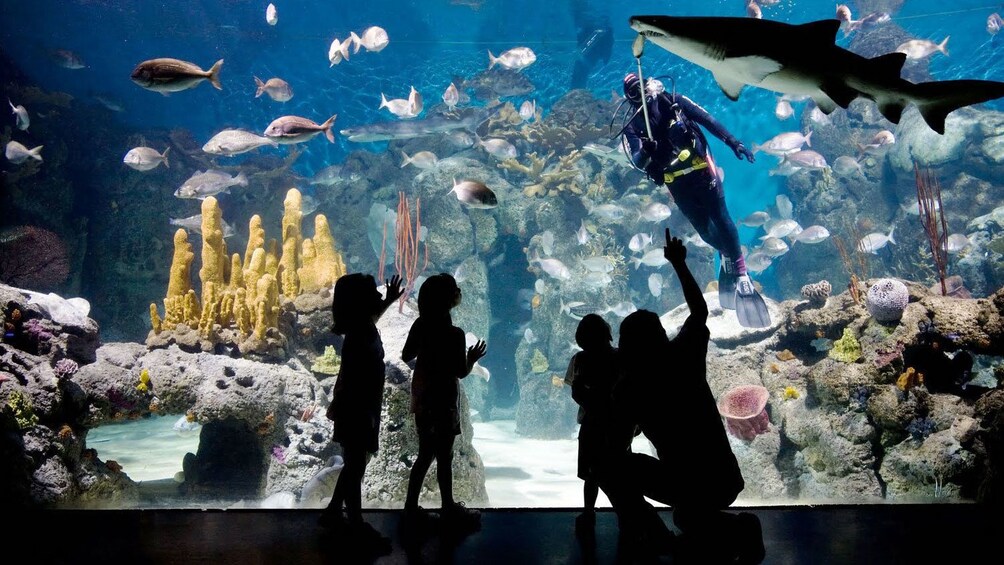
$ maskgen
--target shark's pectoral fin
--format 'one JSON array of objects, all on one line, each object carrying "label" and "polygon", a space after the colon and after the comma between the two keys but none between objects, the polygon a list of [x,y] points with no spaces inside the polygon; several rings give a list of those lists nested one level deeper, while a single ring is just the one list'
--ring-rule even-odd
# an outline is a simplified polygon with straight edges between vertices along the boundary
[{"label": "shark's pectoral fin", "polygon": [[846,109],[853,100],[857,98],[860,94],[857,90],[849,86],[845,82],[834,80],[829,80],[820,85],[820,90],[834,102],[841,107]]},{"label": "shark's pectoral fin", "polygon": [[732,57],[727,59],[728,64],[735,68],[741,68],[744,74],[749,76],[751,80],[750,84],[757,84],[761,82],[768,76],[781,70],[783,65],[779,62],[767,57],[750,55],[752,56]]},{"label": "shark's pectoral fin", "polygon": [[828,115],[835,111],[837,107],[836,103],[825,95],[812,96],[812,98],[817,107],[826,115]]},{"label": "shark's pectoral fin", "polygon": [[736,79],[718,74],[714,74],[714,78],[724,94],[732,101],[737,101],[745,83]]},{"label": "shark's pectoral fin", "polygon": [[878,108],[881,114],[889,121],[895,124],[898,124],[906,105],[902,102],[897,100],[884,100],[879,102],[878,103]]}]

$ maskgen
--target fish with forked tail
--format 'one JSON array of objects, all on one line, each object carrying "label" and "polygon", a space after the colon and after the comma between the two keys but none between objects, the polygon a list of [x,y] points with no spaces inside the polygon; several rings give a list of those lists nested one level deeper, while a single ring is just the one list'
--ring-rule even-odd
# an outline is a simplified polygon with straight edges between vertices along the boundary
[{"label": "fish with forked tail", "polygon": [[207,80],[217,89],[223,90],[218,76],[224,60],[220,59],[207,71],[192,63],[174,58],[157,58],[142,62],[136,66],[131,75],[133,82],[146,89],[160,93],[164,95],[193,88],[199,85],[202,81]]},{"label": "fish with forked tail", "polygon": [[328,120],[320,124],[306,118],[289,115],[280,117],[271,122],[264,132],[264,136],[270,138],[281,144],[293,144],[306,142],[322,132],[332,144],[335,140],[332,127],[338,114],[331,116]]}]

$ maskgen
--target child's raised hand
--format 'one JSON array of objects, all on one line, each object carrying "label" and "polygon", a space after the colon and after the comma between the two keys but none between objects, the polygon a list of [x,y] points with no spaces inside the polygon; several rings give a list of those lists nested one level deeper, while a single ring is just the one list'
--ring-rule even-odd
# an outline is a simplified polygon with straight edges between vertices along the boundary
[{"label": "child's raised hand", "polygon": [[666,228],[665,233],[666,243],[664,249],[664,256],[669,262],[674,263],[686,260],[687,250],[682,241],[678,238],[672,237],[668,228]]},{"label": "child's raised hand", "polygon": [[385,300],[388,304],[396,300],[402,296],[403,292],[401,288],[402,280],[399,275],[394,275],[392,278],[385,281],[386,285],[386,292],[387,294]]},{"label": "child's raised hand", "polygon": [[467,355],[468,364],[472,365],[480,359],[485,356],[487,347],[485,340],[479,340],[476,344],[468,348]]}]

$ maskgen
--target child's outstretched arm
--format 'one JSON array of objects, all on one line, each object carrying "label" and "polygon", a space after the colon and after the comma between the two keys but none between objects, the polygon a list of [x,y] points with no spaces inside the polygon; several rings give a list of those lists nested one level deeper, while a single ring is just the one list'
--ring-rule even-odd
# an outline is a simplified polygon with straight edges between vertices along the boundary
[{"label": "child's outstretched arm", "polygon": [[386,287],[386,295],[383,300],[380,308],[374,319],[374,321],[378,320],[392,303],[399,299],[402,295],[403,291],[401,288],[402,280],[399,275],[395,275],[390,279],[385,281]]}]

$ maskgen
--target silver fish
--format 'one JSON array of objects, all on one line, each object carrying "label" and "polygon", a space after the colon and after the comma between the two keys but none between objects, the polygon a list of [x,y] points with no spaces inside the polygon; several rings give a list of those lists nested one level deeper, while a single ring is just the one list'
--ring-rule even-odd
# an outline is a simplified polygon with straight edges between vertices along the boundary
[{"label": "silver fish", "polygon": [[364,47],[368,52],[378,52],[385,48],[389,43],[389,37],[386,31],[382,28],[378,26],[371,26],[358,35],[353,32],[350,33],[350,39],[354,46],[354,53],[358,53],[360,47]]},{"label": "silver fish", "polygon": [[858,144],[859,150],[863,153],[867,153],[882,156],[889,148],[889,146],[895,143],[895,136],[890,130],[882,130],[874,135],[870,142],[865,144]]},{"label": "silver fish", "polygon": [[609,257],[605,256],[594,256],[588,258],[580,259],[580,263],[587,271],[596,272],[608,273],[613,271],[615,267],[613,260]]},{"label": "silver fish", "polygon": [[11,163],[18,164],[23,163],[30,158],[35,159],[42,163],[41,149],[44,147],[40,146],[30,149],[12,139],[6,146],[5,151],[5,156]]},{"label": "silver fish", "polygon": [[797,132],[787,132],[781,133],[766,141],[762,144],[754,144],[751,151],[755,154],[761,151],[776,156],[780,156],[800,150],[803,145],[811,147],[811,142],[812,130],[805,134]]},{"label": "silver fish", "polygon": [[783,194],[775,196],[775,205],[781,218],[792,218],[793,210],[793,204],[789,197]]},{"label": "silver fish", "polygon": [[889,243],[895,244],[896,243],[893,237],[895,226],[893,226],[887,234],[876,232],[871,233],[865,236],[858,242],[857,249],[862,252],[875,254]]},{"label": "silver fish", "polygon": [[197,172],[175,191],[175,196],[179,198],[194,199],[203,199],[224,192],[228,192],[231,186],[248,186],[248,180],[242,171],[232,178],[227,172],[212,169],[204,172]]},{"label": "silver fish", "polygon": [[790,102],[786,99],[782,97],[779,97],[775,108],[775,116],[780,120],[785,120],[789,118],[794,114],[794,110]]},{"label": "silver fish", "polygon": [[[410,94],[409,99],[396,99],[388,100],[385,95],[381,92],[381,102],[378,109],[382,109],[386,108],[393,114],[403,119],[408,119],[416,117],[420,111],[416,106]],[[414,92],[414,87],[411,91]]]},{"label": "silver fish", "polygon": [[763,225],[771,219],[768,213],[763,211],[756,211],[741,219],[738,223],[745,226],[752,227],[758,227]]},{"label": "silver fish", "polygon": [[787,237],[798,229],[799,225],[795,220],[783,218],[764,225],[767,233],[759,239],[764,240],[771,237],[778,238]]},{"label": "silver fish", "polygon": [[399,167],[403,168],[410,164],[422,169],[430,169],[435,168],[438,163],[438,159],[436,155],[429,151],[420,151],[410,156],[402,150],[403,161]]},{"label": "silver fish", "polygon": [[553,254],[555,239],[554,233],[550,230],[545,230],[541,235],[541,248],[545,255],[549,256]]},{"label": "silver fish", "polygon": [[783,255],[789,251],[789,246],[782,239],[775,237],[769,237],[763,240],[761,248],[762,251],[771,257],[777,257]]},{"label": "silver fish", "polygon": [[280,78],[274,77],[264,81],[254,75],[254,79],[257,87],[255,97],[257,98],[264,94],[268,94],[271,99],[278,102],[285,102],[290,100],[293,96],[293,92],[291,86],[284,80]]},{"label": "silver fish", "polygon": [[[301,198],[301,212],[304,217],[312,213],[318,209],[319,203],[315,197],[309,194],[303,194]],[[422,226],[423,230],[426,226]]]},{"label": "silver fish", "polygon": [[593,143],[588,143],[583,146],[583,150],[601,159],[606,160],[619,165],[626,166],[632,166],[628,158],[621,149]]},{"label": "silver fish", "polygon": [[494,158],[499,160],[514,159],[518,156],[517,148],[511,143],[504,139],[496,138],[479,140],[479,145]]},{"label": "silver fish", "polygon": [[[182,227],[202,236],[202,214],[198,214],[190,217],[181,219],[173,218],[169,220],[170,225]],[[228,238],[236,234],[236,231],[231,224],[223,220],[223,237]]]},{"label": "silver fish", "polygon": [[940,52],[948,57],[947,43],[950,36],[946,36],[944,40],[940,43],[936,43],[930,40],[922,39],[917,39],[909,40],[899,45],[895,51],[906,55],[908,59],[915,60],[922,59],[931,55],[936,52]]},{"label": "silver fish", "polygon": [[658,267],[668,263],[664,255],[664,250],[659,246],[648,251],[641,257],[634,257],[630,259],[634,264],[636,270],[643,264],[652,267]]},{"label": "silver fish", "polygon": [[851,177],[857,175],[863,176],[864,174],[860,162],[854,157],[844,155],[837,158],[832,165],[832,169],[835,174],[840,177]]},{"label": "silver fish", "polygon": [[225,129],[212,137],[202,148],[204,152],[215,155],[232,156],[250,151],[263,146],[278,147],[279,143],[274,139],[258,135],[248,131],[237,129]]},{"label": "silver fish", "polygon": [[589,233],[584,222],[584,220],[580,220],[580,227],[576,234],[576,238],[579,245],[583,245],[587,243],[589,239]]},{"label": "silver fish", "polygon": [[969,239],[965,234],[957,233],[953,233],[948,236],[946,240],[946,250],[950,253],[958,253],[964,250],[972,244]]},{"label": "silver fish", "polygon": [[498,204],[497,197],[494,192],[483,183],[479,181],[471,180],[465,180],[458,182],[454,178],[454,184],[450,192],[456,195],[458,200],[469,207],[479,209],[488,209],[495,208]]},{"label": "silver fish", "polygon": [[14,105],[9,99],[8,101],[13,113],[16,118],[16,126],[19,130],[26,131],[30,125],[30,118],[27,111],[23,105]]},{"label": "silver fish", "polygon": [[329,63],[329,67],[339,64],[344,60],[349,60],[349,49],[352,43],[350,39],[347,39],[343,42],[336,38],[330,44],[328,53]]},{"label": "silver fish", "polygon": [[306,118],[291,115],[283,116],[272,121],[264,132],[265,136],[273,139],[282,144],[294,144],[308,141],[322,132],[332,144],[335,140],[332,127],[338,114],[331,116],[328,120],[320,124]]},{"label": "silver fish", "polygon": [[653,202],[642,209],[639,213],[639,219],[643,219],[652,222],[657,223],[667,219],[671,216],[671,208],[666,204],[659,202]]},{"label": "silver fish", "polygon": [[627,212],[624,208],[615,204],[608,203],[594,206],[586,206],[590,214],[611,222],[619,222],[626,216]]},{"label": "silver fish", "polygon": [[745,264],[748,270],[756,274],[760,273],[772,264],[772,257],[764,252],[762,251],[755,251],[746,256],[745,260]]},{"label": "silver fish", "polygon": [[628,246],[631,251],[635,252],[639,252],[650,246],[653,240],[652,235],[643,233],[637,233],[630,239]]},{"label": "silver fish", "polygon": [[652,273],[648,279],[648,287],[650,292],[653,296],[657,298],[661,296],[662,292],[663,284],[663,276],[659,273]]},{"label": "silver fish", "polygon": [[567,280],[571,278],[571,273],[567,266],[561,261],[555,258],[543,258],[545,259],[535,258],[530,260],[530,264],[537,263],[544,272],[550,276],[562,280]]},{"label": "silver fish", "polygon": [[823,226],[817,225],[813,225],[794,234],[791,237],[792,244],[799,242],[809,244],[814,244],[819,243],[827,239],[831,233]]},{"label": "silver fish", "polygon": [[986,23],[986,30],[989,34],[993,35],[997,34],[1004,25],[1004,18],[1001,17],[999,13],[995,12],[988,16]]},{"label": "silver fish", "polygon": [[344,180],[341,175],[342,165],[331,165],[322,169],[315,174],[309,182],[312,185],[318,185],[331,186],[343,181]]},{"label": "silver fish", "polygon": [[266,9],[266,22],[270,25],[275,26],[278,21],[278,15],[276,6],[271,2]]},{"label": "silver fish", "polygon": [[527,100],[522,103],[519,110],[519,115],[523,121],[527,122],[535,118],[537,110],[536,104],[535,100],[531,101]]},{"label": "silver fish", "polygon": [[441,97],[451,112],[456,107],[459,101],[459,93],[455,85],[452,81]]},{"label": "silver fish", "polygon": [[784,155],[783,160],[790,162],[801,168],[811,170],[826,170],[830,168],[824,157],[818,152],[811,150],[801,150],[789,153]]},{"label": "silver fish", "polygon": [[515,47],[504,52],[497,57],[493,55],[491,51],[488,51],[489,59],[490,63],[488,68],[491,69],[497,64],[509,70],[521,70],[527,67],[536,61],[536,56],[532,49],[525,47]]},{"label": "silver fish", "polygon": [[626,317],[637,310],[637,308],[631,301],[623,301],[608,307],[604,311],[604,313],[612,313],[622,318]]},{"label": "silver fish", "polygon": [[146,171],[151,170],[163,163],[166,168],[169,168],[168,154],[170,150],[168,146],[162,154],[151,147],[142,147],[136,147],[127,152],[122,161],[130,167],[139,171]]},{"label": "silver fish", "polygon": [[133,82],[146,89],[166,95],[172,92],[177,92],[193,88],[199,85],[202,81],[207,80],[217,89],[223,90],[218,76],[224,60],[220,59],[207,71],[190,62],[172,58],[159,58],[140,62],[130,75]]}]

